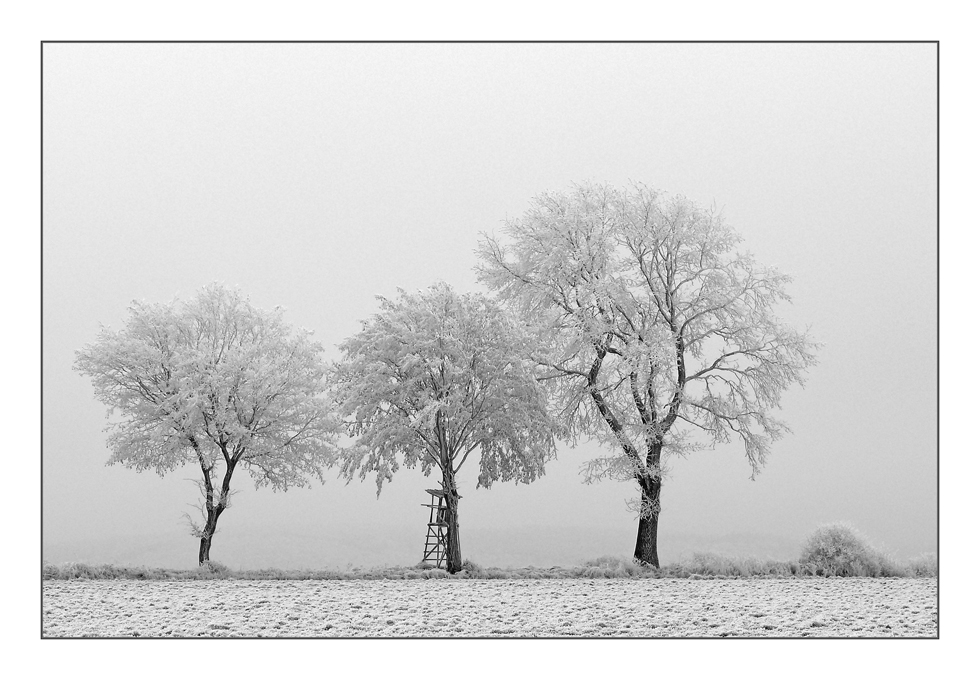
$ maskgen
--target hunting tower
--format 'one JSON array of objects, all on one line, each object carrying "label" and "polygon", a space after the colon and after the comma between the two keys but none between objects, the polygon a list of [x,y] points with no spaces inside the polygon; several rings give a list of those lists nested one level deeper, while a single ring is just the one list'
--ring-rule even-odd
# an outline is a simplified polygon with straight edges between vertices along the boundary
[{"label": "hunting tower", "polygon": [[445,492],[440,490],[427,489],[432,501],[422,506],[430,509],[427,535],[422,562],[434,564],[438,568],[446,568],[446,554],[448,522],[446,520],[447,507],[445,501]]}]

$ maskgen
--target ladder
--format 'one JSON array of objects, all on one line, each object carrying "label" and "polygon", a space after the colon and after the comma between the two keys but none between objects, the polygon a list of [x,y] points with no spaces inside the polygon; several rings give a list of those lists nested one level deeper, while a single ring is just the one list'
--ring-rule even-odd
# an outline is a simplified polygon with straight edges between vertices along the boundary
[{"label": "ladder", "polygon": [[420,505],[430,508],[430,514],[422,563],[432,563],[438,568],[445,568],[448,524],[446,517],[447,508],[445,502],[445,492],[440,490],[426,489],[431,497],[431,502]]}]

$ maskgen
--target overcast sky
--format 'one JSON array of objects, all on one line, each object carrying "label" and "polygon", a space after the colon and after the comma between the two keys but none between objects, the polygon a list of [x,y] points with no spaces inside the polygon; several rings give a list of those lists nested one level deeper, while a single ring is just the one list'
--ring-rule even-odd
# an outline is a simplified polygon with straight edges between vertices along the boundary
[{"label": "overcast sky", "polygon": [[[780,417],[792,427],[755,481],[738,443],[673,461],[662,495],[660,557],[670,561],[695,548],[792,558],[804,536],[825,521],[848,520],[878,545],[900,557],[936,550],[937,390],[936,47],[928,44],[537,44],[291,44],[287,45],[47,44],[44,48],[43,412],[43,524],[45,557],[193,566],[198,548],[180,519],[197,497],[192,466],[164,477],[106,465],[105,414],[88,381],[71,370],[75,350],[94,340],[101,323],[119,329],[132,299],[160,302],[190,297],[212,280],[239,287],[260,307],[284,306],[288,322],[313,330],[329,356],[377,307],[375,297],[445,281],[460,290],[480,290],[473,269],[478,236],[523,213],[531,196],[589,179],[621,186],[632,179],[718,207],[759,261],[791,274],[793,303],[779,313],[824,344],[806,387],[788,391]],[[435,481],[403,469],[376,500],[374,481],[318,485],[281,494],[255,490],[240,472],[233,506],[221,519],[211,557],[231,567],[414,564],[421,556],[427,516],[420,506]],[[587,442],[560,450],[544,478],[528,486],[500,485],[476,491],[476,466],[460,471],[462,555],[485,565],[563,564],[604,554],[632,555],[636,524],[625,503],[635,484],[582,484],[577,470],[598,448]]]}]

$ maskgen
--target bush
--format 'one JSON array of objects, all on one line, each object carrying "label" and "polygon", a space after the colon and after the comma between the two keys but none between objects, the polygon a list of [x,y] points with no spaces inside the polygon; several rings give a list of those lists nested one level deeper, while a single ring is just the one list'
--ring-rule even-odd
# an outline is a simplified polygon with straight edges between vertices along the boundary
[{"label": "bush", "polygon": [[462,562],[462,572],[465,572],[468,577],[475,578],[486,578],[487,571],[478,564],[467,559]]},{"label": "bush", "polygon": [[910,576],[923,577],[936,577],[938,574],[938,562],[936,553],[924,553],[919,556],[910,559],[908,565],[908,571]]},{"label": "bush", "polygon": [[46,564],[42,572],[42,577],[48,579],[109,579],[118,578],[125,575],[125,568],[121,568],[110,565],[90,565],[82,563],[69,562],[59,566]]},{"label": "bush", "polygon": [[666,566],[663,571],[666,576],[685,578],[692,575],[703,576],[726,577],[788,576],[796,573],[797,567],[796,563],[750,557],[733,557],[707,552],[695,552],[689,561]]},{"label": "bush", "polygon": [[803,546],[800,559],[800,565],[804,573],[821,576],[862,576],[869,577],[892,576],[903,576],[907,573],[892,559],[873,547],[850,525],[843,523],[836,523],[821,526],[810,535]]},{"label": "bush", "polygon": [[449,572],[443,569],[437,568],[433,568],[423,572],[423,578],[449,578],[450,576]]},{"label": "bush", "polygon": [[211,576],[219,578],[230,576],[230,569],[222,564],[214,561],[206,561],[199,565],[198,570],[202,576],[206,577]]},{"label": "bush", "polygon": [[692,557],[692,563],[687,570],[693,575],[697,574],[704,575],[726,576],[743,575],[741,570],[733,558],[712,553],[700,552],[695,552]]},{"label": "bush", "polygon": [[120,579],[155,580],[163,580],[179,576],[182,572],[156,568],[118,566],[106,564],[98,565],[90,565],[82,563],[70,562],[59,565],[44,563],[42,569],[42,580],[65,580],[80,579],[97,580]]},{"label": "bush", "polygon": [[575,575],[583,576],[589,578],[612,578],[654,576],[656,571],[653,567],[647,566],[634,561],[610,556],[604,556],[599,558],[586,561],[581,569],[576,571]]}]

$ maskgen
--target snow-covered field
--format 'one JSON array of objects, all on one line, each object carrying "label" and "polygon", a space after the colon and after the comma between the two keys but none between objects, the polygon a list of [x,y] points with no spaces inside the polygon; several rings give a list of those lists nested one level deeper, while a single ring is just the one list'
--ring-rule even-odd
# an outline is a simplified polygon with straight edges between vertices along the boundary
[{"label": "snow-covered field", "polygon": [[748,637],[935,637],[937,633],[937,579],[857,578],[775,578],[769,579],[693,580],[683,579],[371,580],[277,581],[214,580],[192,581],[79,580],[43,582],[43,637],[499,637],[690,637],[725,636]]}]

